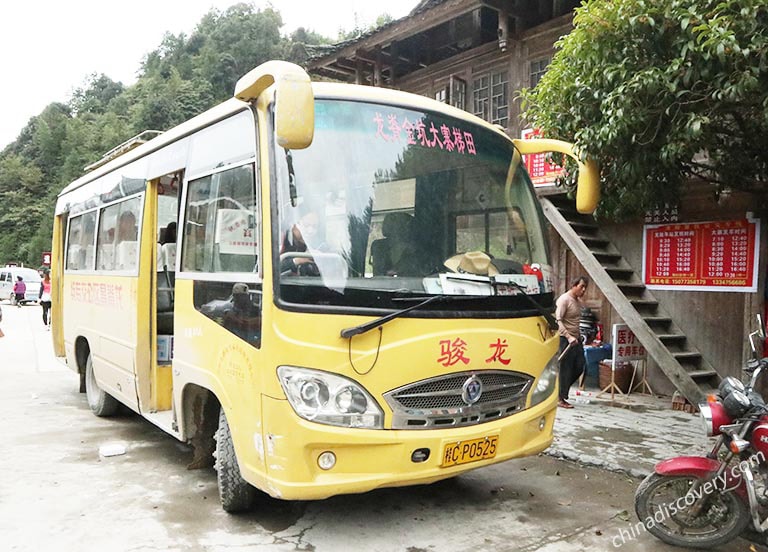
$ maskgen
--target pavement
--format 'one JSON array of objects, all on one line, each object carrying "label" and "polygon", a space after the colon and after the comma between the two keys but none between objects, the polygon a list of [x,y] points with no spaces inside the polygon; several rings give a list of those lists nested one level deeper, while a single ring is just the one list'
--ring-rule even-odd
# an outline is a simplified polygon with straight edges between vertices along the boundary
[{"label": "pavement", "polygon": [[670,457],[685,455],[705,455],[714,444],[714,438],[707,437],[699,415],[672,409],[672,398],[635,393],[625,396],[616,395],[613,401],[608,393],[598,397],[599,389],[587,389],[577,396],[575,385],[571,390],[569,401],[574,405],[573,409],[558,408],[554,430],[555,436],[553,444],[544,454],[640,478],[652,473],[655,464]]},{"label": "pavement", "polygon": [[[0,534],[3,552],[61,551],[222,552],[230,551],[287,552],[295,550],[381,552],[598,552],[620,547],[629,552],[672,552],[679,549],[664,544],[645,531],[631,532],[638,524],[632,507],[637,477],[650,471],[656,461],[678,454],[702,454],[711,445],[699,427],[697,416],[670,410],[671,400],[634,395],[611,402],[604,397],[584,396],[591,402],[558,412],[555,442],[546,454],[488,466],[436,484],[376,490],[358,495],[342,495],[321,501],[287,502],[261,497],[253,512],[233,517],[220,510],[214,470],[184,470],[192,451],[137,416],[123,415],[108,419],[93,417],[77,387],[77,376],[53,358],[50,334],[42,325],[39,307],[14,308],[3,304],[5,338],[0,338],[0,414],[3,420],[3,442],[10,453],[0,456]],[[767,551],[739,538],[716,552]],[[122,452],[110,457],[105,450],[119,444]]]}]

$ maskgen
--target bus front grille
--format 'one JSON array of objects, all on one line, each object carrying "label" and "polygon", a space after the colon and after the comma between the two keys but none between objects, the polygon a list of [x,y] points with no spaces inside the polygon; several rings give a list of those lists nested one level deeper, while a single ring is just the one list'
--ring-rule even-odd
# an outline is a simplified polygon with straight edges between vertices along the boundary
[{"label": "bus front grille", "polygon": [[384,398],[393,412],[392,429],[430,429],[474,425],[502,418],[524,409],[527,395],[533,381],[532,377],[518,372],[489,370],[490,371],[468,371],[424,380],[395,389],[384,394]]}]

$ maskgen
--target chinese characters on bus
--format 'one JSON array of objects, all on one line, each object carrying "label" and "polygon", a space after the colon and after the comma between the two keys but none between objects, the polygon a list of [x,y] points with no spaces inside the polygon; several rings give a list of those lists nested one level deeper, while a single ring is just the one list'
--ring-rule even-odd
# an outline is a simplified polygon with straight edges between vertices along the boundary
[{"label": "chinese characters on bus", "polygon": [[102,283],[80,282],[72,282],[70,289],[70,296],[73,301],[101,306],[120,307],[122,301],[123,289],[121,285]]},{"label": "chinese characters on bus", "polygon": [[399,118],[394,114],[383,115],[377,112],[372,120],[376,125],[376,137],[389,142],[397,142],[404,141],[409,145],[418,145],[429,148],[435,148],[460,154],[477,155],[473,133],[454,127],[450,127],[445,124],[440,124],[436,126],[435,122],[424,118],[411,122],[407,117]]},{"label": "chinese characters on bus", "polygon": [[[470,363],[471,359],[468,355],[467,347],[467,343],[459,337],[452,340],[439,340],[440,354],[436,361],[445,367],[449,367],[460,363],[466,365]],[[506,339],[501,339],[497,338],[495,342],[491,342],[488,346],[488,351],[481,356],[491,355],[484,359],[485,364],[499,363],[505,366],[509,364],[511,360],[507,355],[508,344]]]},{"label": "chinese characters on bus", "polygon": [[756,291],[756,256],[759,250],[759,221],[741,220],[683,224],[649,225],[645,227],[643,247],[643,263],[644,283],[651,289],[669,289],[700,290],[717,289],[721,291]]}]

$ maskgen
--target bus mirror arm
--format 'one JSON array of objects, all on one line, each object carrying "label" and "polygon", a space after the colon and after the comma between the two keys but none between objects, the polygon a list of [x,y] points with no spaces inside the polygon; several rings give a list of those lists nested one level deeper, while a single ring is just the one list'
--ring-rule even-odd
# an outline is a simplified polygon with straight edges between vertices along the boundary
[{"label": "bus mirror arm", "polygon": [[296,64],[283,61],[273,60],[261,64],[237,81],[233,97],[246,102],[255,103],[263,92],[271,86],[275,87],[274,119],[276,142],[282,147],[292,149],[304,149],[312,143],[314,130],[314,98],[311,81],[305,70]]},{"label": "bus mirror arm", "polygon": [[556,152],[566,154],[577,162],[579,170],[577,180],[576,205],[578,213],[589,214],[594,213],[600,198],[600,177],[598,164],[589,159],[582,160],[575,151],[573,144],[561,140],[549,139],[535,139],[529,140],[513,139],[514,145],[522,155],[527,155],[548,152]]}]

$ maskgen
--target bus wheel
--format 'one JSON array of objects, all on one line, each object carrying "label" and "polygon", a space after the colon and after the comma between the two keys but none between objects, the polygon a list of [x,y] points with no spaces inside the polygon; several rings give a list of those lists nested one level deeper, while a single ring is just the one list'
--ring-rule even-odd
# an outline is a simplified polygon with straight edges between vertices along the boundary
[{"label": "bus wheel", "polygon": [[227,512],[232,513],[240,512],[250,509],[255,499],[255,489],[242,478],[232,441],[231,433],[222,407],[219,416],[218,429],[216,433],[216,461],[215,466],[217,473],[217,477],[220,501],[223,509]]},{"label": "bus wheel", "polygon": [[106,417],[114,415],[117,411],[119,405],[118,401],[99,387],[96,381],[93,369],[92,358],[89,353],[86,362],[85,383],[87,400],[90,408],[95,415],[101,417]]}]

